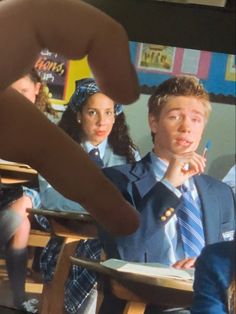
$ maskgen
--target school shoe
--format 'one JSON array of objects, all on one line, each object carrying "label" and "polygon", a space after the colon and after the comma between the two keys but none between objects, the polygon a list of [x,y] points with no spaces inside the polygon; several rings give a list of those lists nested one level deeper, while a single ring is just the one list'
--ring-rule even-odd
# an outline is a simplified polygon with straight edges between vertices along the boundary
[{"label": "school shoe", "polygon": [[38,305],[39,301],[36,299],[30,299],[22,303],[22,305],[20,309],[21,310],[27,313],[38,313]]}]

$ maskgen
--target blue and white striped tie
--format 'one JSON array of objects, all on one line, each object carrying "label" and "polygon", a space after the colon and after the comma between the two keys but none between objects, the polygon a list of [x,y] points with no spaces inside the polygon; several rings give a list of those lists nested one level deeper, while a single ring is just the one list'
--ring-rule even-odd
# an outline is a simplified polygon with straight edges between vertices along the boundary
[{"label": "blue and white striped tie", "polygon": [[191,193],[184,185],[181,188],[183,199],[182,205],[177,214],[184,249],[186,257],[195,257],[200,254],[202,249],[205,245],[204,233],[203,228],[201,211],[197,203],[197,200],[193,200]]}]

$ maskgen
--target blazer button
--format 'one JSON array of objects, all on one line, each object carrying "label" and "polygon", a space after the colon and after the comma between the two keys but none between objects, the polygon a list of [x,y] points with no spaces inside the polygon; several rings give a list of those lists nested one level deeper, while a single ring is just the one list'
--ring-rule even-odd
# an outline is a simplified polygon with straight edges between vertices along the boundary
[{"label": "blazer button", "polygon": [[161,216],[160,220],[161,218],[161,222],[162,220],[163,222],[167,220],[166,216]]},{"label": "blazer button", "polygon": [[166,218],[167,217],[170,217],[172,215],[172,211],[168,209],[165,213]]},{"label": "blazer button", "polygon": [[168,210],[172,212],[170,213],[174,213],[175,209],[174,208],[169,208]]}]

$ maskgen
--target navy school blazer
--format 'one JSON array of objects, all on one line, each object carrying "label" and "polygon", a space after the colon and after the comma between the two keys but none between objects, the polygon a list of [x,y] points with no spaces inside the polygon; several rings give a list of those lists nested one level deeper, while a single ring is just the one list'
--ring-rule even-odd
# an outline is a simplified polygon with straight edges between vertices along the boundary
[{"label": "navy school blazer", "polygon": [[[144,256],[148,255],[148,262],[159,262],[160,251],[163,253],[168,250],[168,242],[165,241],[164,228],[165,224],[176,214],[183,198],[179,198],[161,182],[157,182],[152,169],[150,154],[149,152],[144,158],[137,162],[103,169],[104,173],[120,191],[126,200],[132,204],[141,213],[141,222],[137,231],[130,236],[114,237],[101,229],[99,233],[102,244],[108,258],[117,258],[130,261],[140,262],[144,262]],[[206,245],[213,243],[232,239],[235,229],[235,199],[232,190],[229,186],[218,180],[206,175],[196,175],[194,179],[201,203],[203,214],[203,225],[205,236]]]}]

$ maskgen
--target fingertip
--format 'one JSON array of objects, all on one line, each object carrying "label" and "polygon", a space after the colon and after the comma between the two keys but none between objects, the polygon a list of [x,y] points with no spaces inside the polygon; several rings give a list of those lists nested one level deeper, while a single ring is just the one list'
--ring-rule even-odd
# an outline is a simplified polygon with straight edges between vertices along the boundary
[{"label": "fingertip", "polygon": [[115,103],[123,104],[124,105],[128,105],[133,103],[139,99],[140,93],[140,88],[137,77],[135,71],[130,71],[134,73],[132,73],[128,75],[129,79],[125,81],[124,79],[118,80],[114,78],[110,79],[110,80],[99,77],[96,77],[96,80],[102,92],[115,101]]}]

